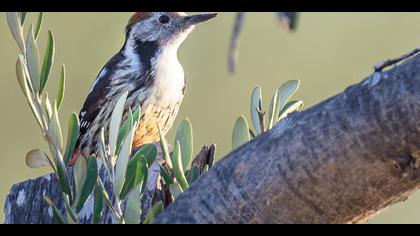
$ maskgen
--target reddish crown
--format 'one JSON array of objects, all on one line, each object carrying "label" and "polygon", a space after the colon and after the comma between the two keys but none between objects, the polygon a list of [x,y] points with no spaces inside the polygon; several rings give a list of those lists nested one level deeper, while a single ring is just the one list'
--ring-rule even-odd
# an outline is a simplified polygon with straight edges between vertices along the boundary
[{"label": "reddish crown", "polygon": [[129,26],[143,20],[148,18],[152,15],[151,12],[137,12],[132,16],[131,17],[128,22],[128,26]]}]

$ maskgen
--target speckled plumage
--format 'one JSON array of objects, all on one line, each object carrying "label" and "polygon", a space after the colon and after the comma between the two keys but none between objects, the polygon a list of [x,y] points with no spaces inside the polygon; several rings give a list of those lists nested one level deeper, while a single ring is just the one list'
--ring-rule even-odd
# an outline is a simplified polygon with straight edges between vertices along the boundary
[{"label": "speckled plumage", "polygon": [[[101,70],[89,92],[79,116],[80,124],[80,133],[70,165],[74,162],[79,155],[87,156],[98,153],[99,148],[98,143],[100,131],[103,126],[107,134],[107,131],[113,109],[118,99],[124,92],[128,91],[123,120],[126,119],[128,109],[135,110],[140,106],[142,110],[139,124],[134,136],[133,147],[136,148],[146,143],[156,142],[159,138],[157,124],[161,127],[163,134],[167,133],[175,119],[184,96],[186,83],[183,69],[177,58],[177,51],[180,45],[191,31],[196,23],[204,20],[188,23],[192,18],[183,13],[170,13],[152,12],[150,13],[137,13],[130,19],[126,29],[126,40],[120,51],[111,58]],[[171,21],[163,24],[161,19],[162,15],[169,16]]]}]

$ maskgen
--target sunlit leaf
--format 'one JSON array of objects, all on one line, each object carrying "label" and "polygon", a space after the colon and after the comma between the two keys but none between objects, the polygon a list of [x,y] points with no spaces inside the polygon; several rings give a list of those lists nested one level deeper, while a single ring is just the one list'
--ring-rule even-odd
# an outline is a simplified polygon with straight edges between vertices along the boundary
[{"label": "sunlit leaf", "polygon": [[26,42],[26,56],[29,74],[35,93],[39,92],[40,86],[40,74],[39,53],[37,45],[34,36],[33,30],[33,26],[31,24],[28,34]]},{"label": "sunlit leaf", "polygon": [[18,12],[6,12],[7,20],[9,27],[13,37],[18,45],[22,53],[24,53],[26,50],[24,42],[23,31],[23,29],[21,25]]},{"label": "sunlit leaf", "polygon": [[276,90],[274,95],[273,95],[272,99],[270,103],[270,106],[268,116],[269,121],[268,122],[268,129],[271,129],[275,123],[275,122],[277,119],[277,117],[276,117],[279,111],[278,96],[278,90]]},{"label": "sunlit leaf", "polygon": [[[299,86],[300,82],[299,80],[291,80],[282,84],[278,91],[279,95],[278,94],[279,101],[278,99],[279,107],[279,112],[283,109],[285,105],[293,94],[296,92]],[[279,113],[278,118],[280,115]]]},{"label": "sunlit leaf", "polygon": [[40,92],[38,93],[42,94],[48,80],[51,70],[54,61],[55,47],[54,37],[52,32],[50,29],[48,32],[48,36],[46,50],[44,56],[44,58],[40,76]]},{"label": "sunlit leaf", "polygon": [[26,158],[26,163],[28,167],[33,168],[38,168],[44,166],[53,166],[47,154],[43,151],[39,149],[35,149],[27,153]]},{"label": "sunlit leaf", "polygon": [[57,101],[58,111],[60,108],[64,97],[65,89],[65,66],[63,63],[62,67],[60,79],[59,88],[57,97]]},{"label": "sunlit leaf", "polygon": [[118,156],[118,158],[116,162],[115,173],[115,179],[113,187],[114,187],[114,194],[119,196],[122,190],[125,179],[127,168],[128,163],[131,152],[132,147],[132,143],[135,129],[132,129],[124,140],[122,146],[121,151]]},{"label": "sunlit leaf", "polygon": [[60,152],[56,152],[57,157],[56,161],[57,169],[57,174],[59,185],[63,193],[64,193],[68,195],[71,200],[72,198],[72,194],[70,189],[70,185],[69,178],[67,172],[67,170]]},{"label": "sunlit leaf", "polygon": [[144,221],[142,222],[145,224],[149,224],[153,223],[153,222],[158,215],[163,211],[163,203],[160,201],[153,205],[153,206],[149,212],[146,216]]},{"label": "sunlit leaf", "polygon": [[79,137],[80,127],[79,119],[77,114],[73,112],[70,117],[68,123],[68,134],[66,147],[65,151],[64,158],[65,165],[67,165],[71,158],[75,148],[78,137]]},{"label": "sunlit leaf", "polygon": [[284,118],[289,114],[295,111],[298,111],[303,105],[303,101],[292,101],[288,103],[287,103],[283,108],[279,115],[279,120],[283,119]]},{"label": "sunlit leaf", "polygon": [[141,213],[141,196],[140,187],[138,186],[133,189],[127,196],[127,201],[124,213],[124,219],[127,224],[138,224],[140,223]]},{"label": "sunlit leaf", "polygon": [[250,141],[250,136],[248,123],[244,116],[240,116],[236,121],[233,131],[232,138],[232,148],[235,149],[242,145],[243,144]]},{"label": "sunlit leaf", "polygon": [[126,92],[120,96],[115,106],[111,116],[109,128],[109,135],[108,142],[111,152],[111,157],[113,157],[116,153],[117,144],[117,140],[121,123],[122,117],[123,117],[124,109],[125,104],[128,93],[128,91]]},{"label": "sunlit leaf", "polygon": [[97,180],[96,185],[94,191],[94,201],[93,220],[93,224],[99,224],[102,214],[103,208],[104,198],[102,194],[102,190],[99,185],[98,181]]},{"label": "sunlit leaf", "polygon": [[173,171],[178,183],[179,183],[184,191],[189,188],[189,185],[184,174],[184,171],[182,165],[181,155],[182,155],[180,147],[179,141],[176,141],[175,149],[174,150],[172,154],[171,159],[173,166]]},{"label": "sunlit leaf", "polygon": [[69,196],[64,193],[62,193],[62,196],[64,200],[66,213],[67,213],[67,223],[70,224],[76,224],[78,223],[78,219],[77,215],[74,211],[71,205],[70,206],[70,201]]},{"label": "sunlit leaf", "polygon": [[252,123],[256,132],[257,135],[262,133],[263,132],[262,127],[263,127],[261,123],[260,115],[258,111],[261,111],[262,107],[262,99],[261,88],[262,87],[259,86],[255,87],[252,93],[251,100],[251,113]]},{"label": "sunlit leaf", "polygon": [[48,125],[48,136],[51,143],[61,151],[63,148],[63,142],[61,128],[58,116],[57,105],[55,100],[53,107],[53,113]]},{"label": "sunlit leaf", "polygon": [[79,201],[77,203],[76,208],[76,212],[79,212],[83,207],[85,203],[91,194],[95,186],[96,181],[98,176],[98,168],[97,161],[95,156],[94,156],[87,158],[87,173],[86,178],[83,184],[83,186],[81,190]]},{"label": "sunlit leaf", "polygon": [[43,19],[43,12],[40,12],[38,16],[36,25],[35,30],[35,39],[37,39],[42,25]]},{"label": "sunlit leaf", "polygon": [[45,98],[44,100],[45,104],[45,108],[47,115],[48,119],[51,119],[53,111],[51,103],[47,92],[45,94]]},{"label": "sunlit leaf", "polygon": [[169,154],[169,150],[168,147],[167,142],[163,134],[162,134],[160,126],[157,124],[158,129],[160,138],[160,143],[162,151],[164,161],[167,163],[170,168],[172,168],[173,165]]},{"label": "sunlit leaf", "polygon": [[75,205],[79,201],[82,190],[82,188],[86,180],[87,172],[87,166],[86,159],[84,158],[78,158],[75,163],[73,167],[74,183],[73,189],[74,201]]},{"label": "sunlit leaf", "polygon": [[[148,169],[148,165],[146,160],[142,152],[141,148],[129,161],[127,167],[126,175],[124,184],[123,188],[121,192],[121,198],[124,198],[130,191],[141,183],[141,182],[146,183],[147,181]],[[143,192],[145,185],[144,186],[140,186],[142,187],[142,191],[140,192]]]},{"label": "sunlit leaf", "polygon": [[177,131],[176,135],[176,139],[180,144],[181,151],[182,155],[181,160],[182,158],[182,165],[184,170],[188,169],[191,163],[193,154],[193,133],[192,126],[191,122],[187,119],[184,119],[180,124]]},{"label": "sunlit leaf", "polygon": [[24,22],[26,18],[27,12],[19,12],[20,22],[20,23],[23,27]]},{"label": "sunlit leaf", "polygon": [[132,119],[126,119],[121,126],[119,130],[119,132],[117,140],[117,148],[116,153],[119,153],[123,139],[126,137],[132,127],[132,126],[134,123],[138,123],[139,121],[141,110],[140,106],[133,114],[132,112]]}]

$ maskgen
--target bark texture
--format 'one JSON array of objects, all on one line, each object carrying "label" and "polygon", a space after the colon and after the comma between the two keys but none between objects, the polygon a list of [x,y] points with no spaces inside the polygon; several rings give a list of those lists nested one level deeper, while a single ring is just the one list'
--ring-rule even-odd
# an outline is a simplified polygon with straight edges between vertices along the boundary
[{"label": "bark texture", "polygon": [[[350,87],[343,92],[305,111],[291,114],[272,129],[227,155],[199,179],[158,217],[155,223],[362,223],[388,206],[405,199],[420,186],[420,54],[388,71],[375,73],[360,83]],[[49,212],[39,205],[43,203],[41,193],[52,192],[56,185],[54,177],[42,178],[18,184],[13,187],[5,205],[6,223],[29,222],[39,222],[36,218],[46,217]],[[26,201],[22,201],[21,192],[24,188]]]}]

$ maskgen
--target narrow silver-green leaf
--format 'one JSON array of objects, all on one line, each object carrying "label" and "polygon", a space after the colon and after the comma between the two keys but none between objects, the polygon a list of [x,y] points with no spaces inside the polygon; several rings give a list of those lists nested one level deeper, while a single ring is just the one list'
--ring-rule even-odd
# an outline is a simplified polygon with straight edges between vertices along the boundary
[{"label": "narrow silver-green leaf", "polygon": [[155,219],[163,210],[163,204],[161,200],[154,205],[153,206],[149,212],[146,216],[144,222],[143,220],[143,224],[152,224]]},{"label": "narrow silver-green leaf", "polygon": [[35,30],[35,39],[37,39],[42,25],[43,19],[43,12],[40,12],[38,16],[36,25]]},{"label": "narrow silver-green leaf", "polygon": [[73,205],[76,205],[80,198],[81,192],[82,192],[82,188],[86,180],[87,172],[87,166],[86,159],[84,158],[78,158],[75,163],[73,167],[74,183],[73,189],[74,203]]},{"label": "narrow silver-green leaf", "polygon": [[[280,88],[278,89],[279,93],[278,98],[279,108],[279,112],[283,109],[285,105],[293,94],[296,92],[300,84],[300,81],[298,80],[291,80],[282,84]],[[277,116],[280,117],[280,114]]]},{"label": "narrow silver-green leaf", "polygon": [[27,99],[29,105],[40,127],[43,128],[43,126],[41,116],[38,111],[35,105],[33,96],[30,91],[28,84],[28,80],[27,75],[28,76],[27,70],[25,70],[26,66],[24,63],[24,57],[21,55],[19,55],[19,58],[16,64],[16,72],[18,81],[21,88],[24,94]]},{"label": "narrow silver-green leaf", "polygon": [[127,201],[124,213],[124,219],[127,224],[140,224],[141,214],[141,195],[140,188],[141,187],[137,186],[127,195]]},{"label": "narrow silver-green leaf", "polygon": [[193,155],[193,134],[192,125],[188,118],[182,121],[179,126],[176,135],[176,140],[179,141],[182,155],[181,160],[182,158],[182,165],[184,170],[188,169],[191,163]]},{"label": "narrow silver-green leaf", "polygon": [[48,125],[48,136],[51,143],[61,151],[63,148],[63,142],[61,128],[58,116],[57,105],[56,101],[54,101],[53,109],[53,113]]},{"label": "narrow silver-green leaf", "polygon": [[45,109],[47,114],[48,120],[50,120],[52,116],[53,112],[52,106],[47,92],[45,94],[45,100],[44,98],[45,105]]},{"label": "narrow silver-green leaf", "polygon": [[107,172],[110,177],[113,177],[111,172],[111,168],[113,168],[112,164],[108,157],[106,152],[105,139],[105,134],[104,127],[102,127],[100,131],[99,138],[99,144],[100,146],[99,151],[99,155],[104,165]]},{"label": "narrow silver-green leaf", "polygon": [[67,215],[67,223],[70,224],[79,224],[77,214],[75,213],[71,205],[70,204],[70,200],[69,195],[67,195],[64,193],[62,193],[62,196],[64,200],[66,213]]},{"label": "narrow silver-green leaf", "polygon": [[126,137],[132,127],[131,127],[134,123],[138,123],[140,116],[141,110],[140,106],[132,115],[132,118],[130,122],[130,119],[126,119],[121,126],[119,130],[119,132],[117,140],[117,148],[116,152],[117,154],[120,150],[123,139]]},{"label": "narrow silver-green leaf", "polygon": [[257,135],[261,134],[263,132],[259,112],[262,108],[262,99],[261,88],[260,86],[256,86],[252,92],[251,99],[251,113],[252,123],[256,132]]},{"label": "narrow silver-green leaf", "polygon": [[59,87],[57,98],[57,103],[58,109],[59,111],[64,97],[65,89],[65,66],[66,65],[62,64],[62,68],[61,73]]},{"label": "narrow silver-green leaf", "polygon": [[184,191],[189,188],[189,185],[186,179],[182,165],[181,155],[182,155],[179,141],[176,141],[176,144],[174,150],[172,154],[171,159],[173,166],[173,171],[178,183],[179,183]]},{"label": "narrow silver-green leaf", "polygon": [[99,185],[98,181],[97,180],[96,185],[94,191],[94,200],[93,219],[93,224],[99,224],[102,214],[103,208],[104,198],[102,194],[102,190]]},{"label": "narrow silver-green leaf", "polygon": [[248,123],[244,116],[242,115],[237,119],[233,130],[232,139],[232,148],[235,149],[242,145],[243,144],[250,141],[250,136]]},{"label": "narrow silver-green leaf", "polygon": [[163,179],[166,185],[170,185],[174,182],[172,178],[166,169],[160,164],[159,163],[160,168],[160,172]]},{"label": "narrow silver-green leaf", "polygon": [[167,142],[164,136],[161,131],[159,124],[157,124],[159,134],[160,138],[160,143],[162,151],[164,161],[165,161],[171,169],[173,166],[170,156]]},{"label": "narrow silver-green leaf", "polygon": [[183,193],[183,191],[181,187],[178,183],[173,183],[169,186],[169,190],[173,198],[176,199]]},{"label": "narrow silver-green leaf", "polygon": [[23,26],[24,22],[26,18],[27,12],[19,12],[19,17],[21,26]]},{"label": "narrow silver-green leaf", "polygon": [[60,211],[54,203],[49,197],[45,196],[43,197],[45,201],[45,203],[46,201],[48,205],[49,204],[52,209],[53,217],[56,223],[59,224],[66,224],[66,221],[64,217]]},{"label": "narrow silver-green leaf", "polygon": [[268,116],[268,129],[271,129],[275,123],[275,122],[277,119],[277,117],[276,117],[279,111],[278,96],[278,90],[276,90],[271,100],[270,105]]},{"label": "narrow silver-green leaf", "polygon": [[35,94],[39,91],[40,87],[40,73],[39,54],[38,47],[37,45],[34,36],[33,27],[31,24],[28,34],[26,42],[26,58],[30,77],[34,90]]},{"label": "narrow silver-green leaf", "polygon": [[25,53],[26,50],[24,41],[23,30],[22,26],[21,26],[18,12],[6,12],[7,20],[9,27],[13,37],[18,45],[22,53]]},{"label": "narrow silver-green leaf", "polygon": [[118,156],[116,163],[115,172],[115,179],[113,187],[114,187],[114,194],[119,196],[122,190],[125,179],[127,168],[128,163],[132,148],[132,143],[135,129],[134,128],[129,132],[128,136],[124,139],[122,146],[121,151]]},{"label": "narrow silver-green leaf", "polygon": [[69,199],[72,199],[72,194],[70,189],[70,185],[69,178],[67,172],[67,170],[60,152],[57,152],[57,157],[56,161],[57,169],[57,174],[59,185],[63,193],[67,194],[69,197]]},{"label": "narrow silver-green leaf", "polygon": [[43,151],[39,149],[35,149],[27,153],[26,158],[26,163],[28,167],[33,168],[38,168],[44,166],[52,166],[53,168],[53,165],[50,160],[47,154]]},{"label": "narrow silver-green leaf", "polygon": [[64,157],[65,166],[69,163],[75,148],[78,137],[79,137],[80,127],[79,119],[77,114],[73,112],[70,117],[68,123],[68,131],[67,142]]},{"label": "narrow silver-green leaf", "polygon": [[303,105],[303,101],[292,101],[288,103],[287,103],[280,112],[279,115],[279,120],[283,119],[284,118],[289,114],[296,111],[302,107]]},{"label": "narrow silver-green leaf", "polygon": [[79,200],[77,202],[76,208],[76,212],[80,212],[80,211],[91,194],[94,189],[98,176],[98,168],[97,161],[95,156],[92,156],[87,159],[87,171],[85,180],[82,187]]},{"label": "narrow silver-green leaf", "polygon": [[128,93],[128,91],[126,92],[120,96],[115,106],[111,116],[109,128],[109,135],[108,142],[111,152],[111,157],[113,157],[116,153],[117,141],[120,127],[122,118],[123,117],[124,109],[125,104]]},{"label": "narrow silver-green leaf", "polygon": [[39,93],[42,94],[48,80],[52,67],[54,61],[55,47],[54,37],[52,32],[50,29],[48,32],[48,36],[46,50],[44,56],[43,63],[40,76],[40,88]]}]

